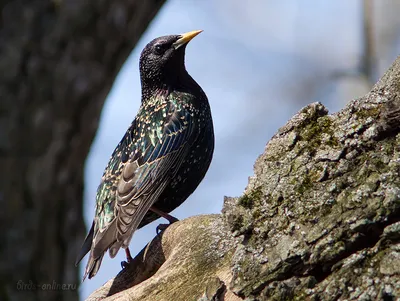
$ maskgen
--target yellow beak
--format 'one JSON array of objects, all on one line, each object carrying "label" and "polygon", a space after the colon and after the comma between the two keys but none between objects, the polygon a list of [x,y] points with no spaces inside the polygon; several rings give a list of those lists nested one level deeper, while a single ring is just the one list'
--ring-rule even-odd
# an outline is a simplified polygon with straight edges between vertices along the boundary
[{"label": "yellow beak", "polygon": [[174,48],[177,49],[182,46],[186,44],[196,36],[204,30],[196,30],[194,31],[188,32],[180,35],[180,37],[173,45]]}]

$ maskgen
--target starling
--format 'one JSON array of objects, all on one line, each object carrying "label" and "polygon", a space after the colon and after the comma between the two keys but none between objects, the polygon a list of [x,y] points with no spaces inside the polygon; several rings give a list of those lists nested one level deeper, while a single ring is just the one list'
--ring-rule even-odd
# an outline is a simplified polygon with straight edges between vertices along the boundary
[{"label": "starling", "polygon": [[90,254],[83,279],[95,276],[99,269],[106,250],[113,259],[121,247],[125,249],[129,261],[130,255],[128,247],[135,230],[144,226],[162,216],[172,222],[177,220],[168,214],[182,203],[192,194],[204,177],[210,165],[214,148],[214,137],[212,117],[207,97],[201,88],[186,70],[184,63],[185,49],[188,42],[202,31],[198,30],[179,35],[170,35],[157,38],[146,45],[140,56],[140,73],[142,92],[141,106],[137,115],[112,154],[97,191],[95,215],[92,225],[78,256],[77,265],[90,250]]}]

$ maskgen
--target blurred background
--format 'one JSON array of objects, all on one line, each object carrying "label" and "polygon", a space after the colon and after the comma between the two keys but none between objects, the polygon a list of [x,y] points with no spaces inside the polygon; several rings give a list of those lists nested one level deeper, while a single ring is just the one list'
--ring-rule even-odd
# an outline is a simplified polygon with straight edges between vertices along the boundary
[{"label": "blurred background", "polygon": [[[11,107],[18,121],[14,123],[0,111],[0,123],[5,125],[0,132],[0,150],[6,171],[10,170],[10,177],[0,181],[0,200],[7,210],[0,214],[0,224],[5,222],[10,230],[1,237],[0,300],[77,300],[78,294],[16,287],[17,281],[37,283],[77,283],[82,278],[86,257],[78,271],[73,267],[74,257],[84,238],[82,215],[87,228],[91,224],[94,212],[96,190],[110,155],[135,116],[140,104],[139,55],[144,46],[155,37],[201,29],[205,30],[188,45],[186,53],[186,69],[208,95],[214,119],[216,146],[212,164],[203,182],[188,200],[171,214],[181,219],[194,215],[221,212],[224,196],[240,196],[244,190],[256,159],[262,152],[268,140],[294,114],[309,103],[320,101],[333,113],[344,107],[347,102],[367,93],[400,52],[400,1],[359,0],[347,1],[283,0],[279,1],[197,0],[138,1],[120,0],[105,5],[91,1],[53,0],[32,11],[20,1],[8,1],[14,5],[3,5],[0,67],[3,71],[0,93],[4,108]],[[99,273],[79,286],[78,293],[82,300],[121,270],[120,262],[125,259],[123,251],[113,261],[106,254]],[[155,235],[157,225],[165,220],[160,219],[135,233],[130,246],[133,256]],[[29,153],[37,135],[49,138],[33,154]],[[25,31],[30,32],[10,44],[7,40]],[[14,24],[18,19],[27,25],[19,31]],[[19,165],[24,173],[14,173]],[[25,132],[24,139],[15,134]]]}]

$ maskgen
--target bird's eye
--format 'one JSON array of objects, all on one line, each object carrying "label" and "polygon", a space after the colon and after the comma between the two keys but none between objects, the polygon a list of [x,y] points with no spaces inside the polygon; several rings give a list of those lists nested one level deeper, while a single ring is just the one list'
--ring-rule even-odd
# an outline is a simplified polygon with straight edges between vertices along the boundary
[{"label": "bird's eye", "polygon": [[162,46],[160,45],[156,45],[155,48],[155,54],[159,55],[163,54],[164,50]]}]

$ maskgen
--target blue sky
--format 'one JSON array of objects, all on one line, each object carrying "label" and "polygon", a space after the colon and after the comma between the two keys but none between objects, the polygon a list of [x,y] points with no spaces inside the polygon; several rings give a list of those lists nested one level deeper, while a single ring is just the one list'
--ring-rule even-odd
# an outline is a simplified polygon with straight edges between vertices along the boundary
[{"label": "blue sky", "polygon": [[[185,203],[172,213],[180,219],[194,215],[220,212],[224,196],[240,196],[247,184],[248,177],[252,175],[254,161],[262,153],[266,143],[279,127],[283,126],[290,117],[306,104],[317,101],[324,103],[331,112],[339,110],[350,99],[361,95],[368,90],[368,85],[356,78],[334,79],[332,73],[354,71],[361,56],[360,41],[360,1],[319,1],[309,0],[300,2],[291,0],[279,1],[254,0],[247,2],[236,0],[206,0],[202,1],[188,0],[169,0],[149,27],[122,68],[106,101],[97,135],[86,163],[85,178],[85,224],[90,225],[93,218],[96,191],[104,169],[112,152],[133,119],[139,107],[141,94],[138,67],[139,56],[142,49],[150,40],[161,35],[176,34],[198,29],[205,30],[187,46],[186,59],[187,70],[202,87],[208,96],[212,110],[215,125],[216,145],[213,161],[204,181]],[[120,263],[124,258],[124,252],[120,251],[115,260],[105,256],[99,272],[93,279],[85,281],[79,290],[83,299],[93,291],[120,271]],[[164,220],[160,219],[135,233],[130,245],[133,256],[155,235],[155,227]],[[392,53],[389,62],[396,56]]]}]

